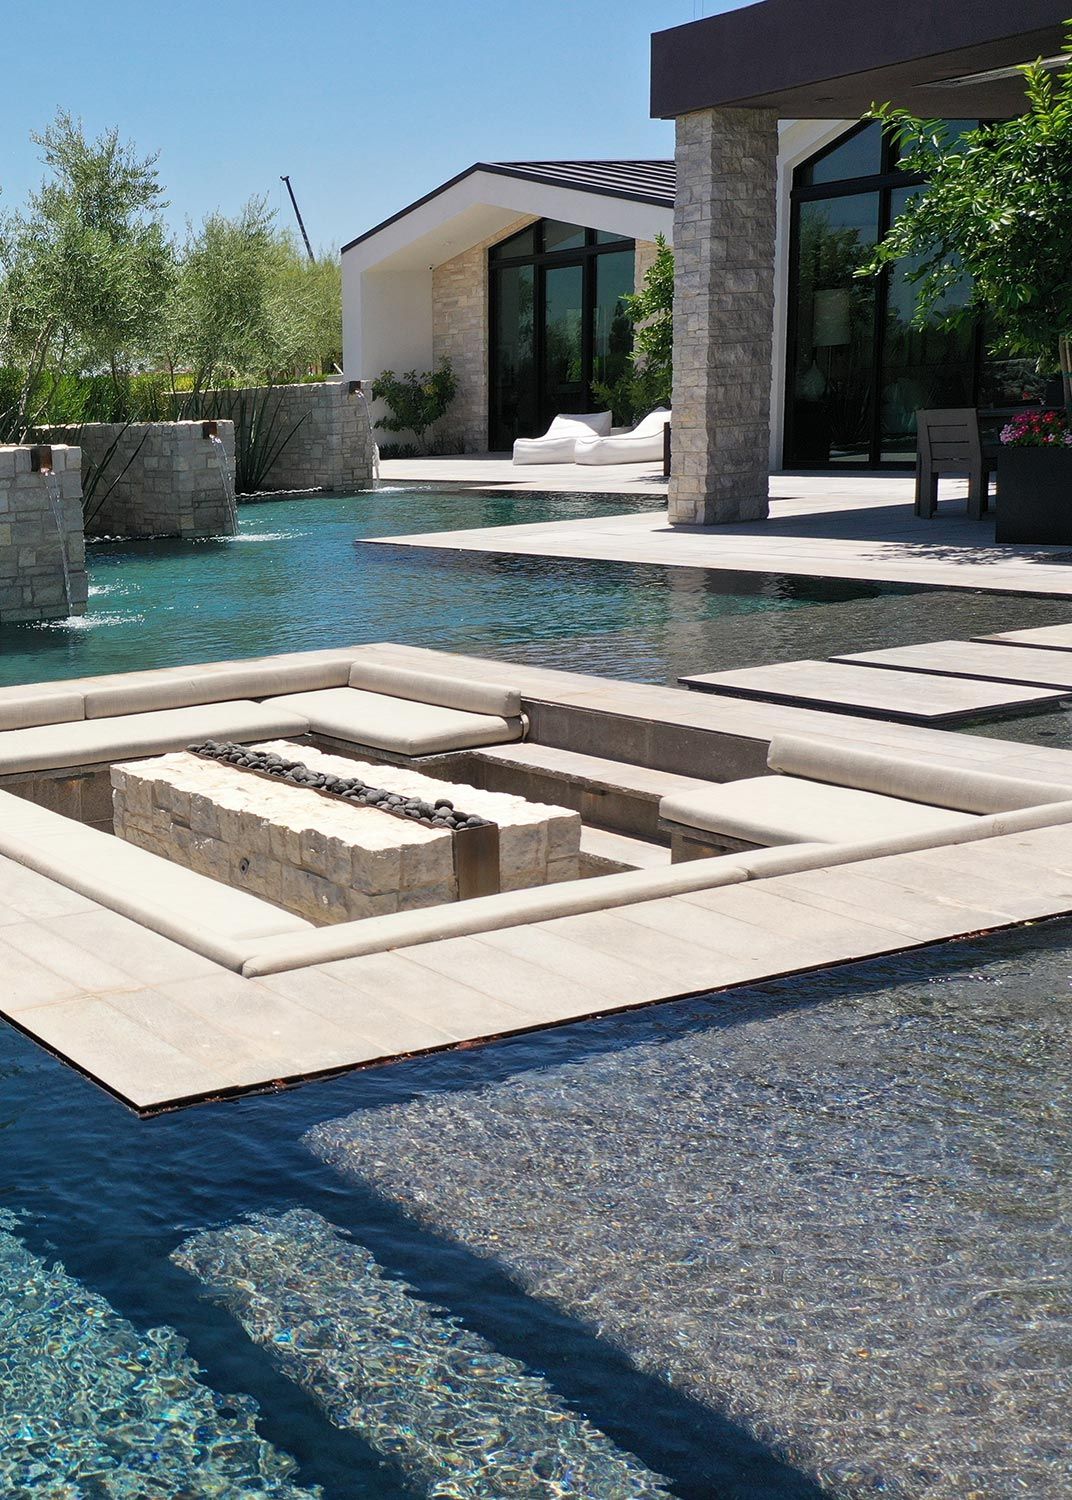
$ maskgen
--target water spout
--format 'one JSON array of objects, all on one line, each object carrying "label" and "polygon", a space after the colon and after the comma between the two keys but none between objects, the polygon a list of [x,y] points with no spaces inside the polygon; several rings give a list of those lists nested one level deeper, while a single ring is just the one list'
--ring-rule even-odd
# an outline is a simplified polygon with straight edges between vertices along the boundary
[{"label": "water spout", "polygon": [[42,467],[40,471],[49,505],[55,525],[58,540],[64,587],[65,618],[70,617],[72,612],[70,571],[68,558],[66,528],[64,520],[62,486],[60,479],[50,468]]},{"label": "water spout", "polygon": [[[364,408],[369,427],[370,437],[373,430],[371,409],[361,381],[352,381],[349,385],[349,392],[360,400]],[[372,487],[377,488],[380,482],[380,454],[379,445],[373,439],[372,450]]]},{"label": "water spout", "polygon": [[[213,446],[220,473],[228,519],[228,535],[237,535],[238,524],[236,494],[234,480],[228,463],[224,442],[215,431],[210,430],[205,434]],[[214,429],[215,423],[205,425]]]}]

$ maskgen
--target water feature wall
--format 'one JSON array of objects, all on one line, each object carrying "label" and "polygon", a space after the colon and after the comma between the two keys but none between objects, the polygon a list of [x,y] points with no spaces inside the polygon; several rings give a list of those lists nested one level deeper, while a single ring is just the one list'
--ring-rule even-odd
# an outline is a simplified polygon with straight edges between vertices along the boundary
[{"label": "water feature wall", "polygon": [[56,445],[50,449],[25,446],[0,446],[0,623],[38,622],[86,613],[87,585],[82,515],[81,458],[79,447]]},{"label": "water feature wall", "polygon": [[82,483],[85,496],[85,525],[86,535],[185,539],[234,535],[237,528],[234,499],[234,428],[231,422],[205,423],[199,420],[145,423],[93,423],[74,428],[50,428],[46,440],[63,441],[65,436],[80,441],[82,452]]},{"label": "water feature wall", "polygon": [[252,416],[267,413],[274,428],[271,446],[283,445],[258,486],[268,491],[322,489],[343,493],[372,488],[375,445],[367,403],[362,392],[350,390],[349,383],[340,380],[253,388],[218,393],[218,409],[234,419],[240,446],[243,440],[242,426]]}]

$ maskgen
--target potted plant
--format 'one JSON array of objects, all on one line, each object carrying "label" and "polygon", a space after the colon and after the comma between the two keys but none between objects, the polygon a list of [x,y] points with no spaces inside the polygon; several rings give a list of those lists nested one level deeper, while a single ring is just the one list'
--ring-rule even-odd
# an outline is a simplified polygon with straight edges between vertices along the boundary
[{"label": "potted plant", "polygon": [[998,464],[998,502],[995,539],[1000,542],[1072,545],[1072,423],[1065,411],[1033,411],[1015,415],[1001,431]]},{"label": "potted plant", "polygon": [[1059,370],[1066,413],[1026,412],[1007,426],[998,455],[997,540],[1063,544],[1072,542],[1072,294],[1072,32],[1062,66],[1053,72],[1040,62],[1025,66],[1025,114],[965,132],[953,139],[942,121],[922,120],[884,105],[872,111],[893,133],[901,148],[900,167],[925,179],[860,274],[881,274],[892,262],[907,261],[906,279],[917,287],[914,323],[949,326],[985,314],[987,331],[1002,353],[1030,357],[1043,375]]}]

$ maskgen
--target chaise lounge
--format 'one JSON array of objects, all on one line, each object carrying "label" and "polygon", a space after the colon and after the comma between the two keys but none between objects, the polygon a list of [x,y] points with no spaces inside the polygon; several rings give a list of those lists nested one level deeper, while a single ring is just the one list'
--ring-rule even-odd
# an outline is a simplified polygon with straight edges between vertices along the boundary
[{"label": "chaise lounge", "polygon": [[668,409],[662,408],[650,413],[630,431],[579,437],[575,445],[575,462],[582,464],[662,463],[664,454],[664,429],[670,424],[671,414]]},{"label": "chaise lounge", "polygon": [[516,440],[513,446],[513,461],[514,465],[575,462],[575,450],[578,439],[607,436],[611,433],[612,412],[606,412],[583,414],[560,414],[554,418],[546,434],[538,438]]}]

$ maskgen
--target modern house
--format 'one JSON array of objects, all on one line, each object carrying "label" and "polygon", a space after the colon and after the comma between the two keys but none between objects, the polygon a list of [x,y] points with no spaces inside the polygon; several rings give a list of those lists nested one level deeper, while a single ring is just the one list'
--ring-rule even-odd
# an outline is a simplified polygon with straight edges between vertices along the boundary
[{"label": "modern house", "polygon": [[652,114],[676,120],[674,471],[670,488],[670,521],[685,525],[758,519],[766,515],[769,466],[850,467],[905,461],[914,452],[914,412],[922,406],[967,405],[1003,399],[1004,371],[987,365],[982,334],[910,329],[913,295],[901,272],[874,283],[852,274],[919,182],[899,171],[894,148],[864,116],[875,101],[891,101],[927,118],[943,119],[954,136],[969,123],[1013,116],[1025,107],[1020,65],[1039,58],[1059,64],[1067,12],[1065,0],[1018,0],[1015,6],[986,6],[974,0],[905,0],[893,10],[878,0],[763,0],[756,4],[656,34],[652,46]]},{"label": "modern house", "polygon": [[349,378],[372,379],[384,369],[426,368],[449,356],[459,379],[459,396],[445,429],[469,450],[507,450],[514,438],[542,432],[558,411],[593,409],[593,382],[613,380],[630,345],[618,298],[639,284],[660,232],[675,246],[677,270],[672,518],[690,523],[765,516],[770,468],[845,469],[910,465],[915,455],[915,411],[932,406],[1005,406],[1024,389],[1024,368],[989,356],[983,329],[912,328],[913,288],[901,270],[865,281],[853,274],[921,181],[900,170],[895,146],[865,113],[885,99],[946,122],[950,134],[1023,109],[1022,63],[1038,58],[1060,60],[1066,0],[1018,0],[1016,7],[985,7],[972,0],[905,0],[894,14],[876,0],[763,0],[657,34],[652,39],[652,114],[676,120],[676,160],[479,163],[343,247],[345,369]]},{"label": "modern house", "polygon": [[479,162],[343,247],[344,363],[347,378],[371,380],[384,370],[426,369],[449,357],[458,381],[458,396],[443,427],[469,451],[508,449],[516,437],[541,433],[558,412],[591,410],[593,382],[614,381],[631,346],[631,328],[621,314],[621,297],[635,290],[655,253],[655,235],[673,236],[674,164],[670,160]]}]

